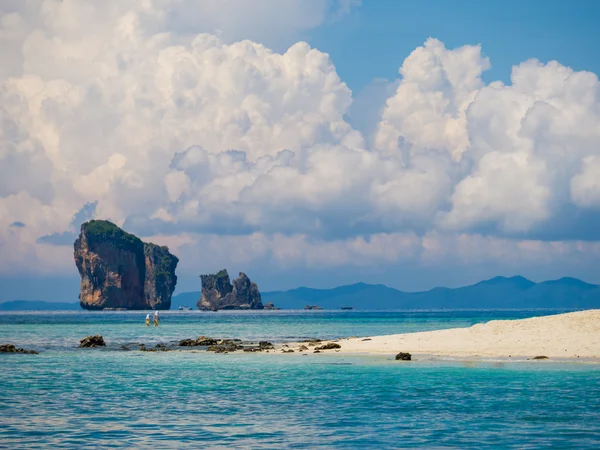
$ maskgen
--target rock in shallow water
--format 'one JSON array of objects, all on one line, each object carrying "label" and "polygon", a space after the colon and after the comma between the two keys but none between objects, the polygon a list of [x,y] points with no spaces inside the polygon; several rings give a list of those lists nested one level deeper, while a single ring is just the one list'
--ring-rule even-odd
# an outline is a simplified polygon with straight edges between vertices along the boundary
[{"label": "rock in shallow water", "polygon": [[204,336],[200,336],[196,339],[186,339],[179,341],[179,346],[209,346],[216,345],[219,343],[216,339]]},{"label": "rock in shallow water", "polygon": [[11,353],[32,354],[37,354],[39,353],[33,350],[28,350],[21,348],[19,348],[12,344],[1,344],[0,347],[0,352],[5,353]]},{"label": "rock in shallow water", "polygon": [[219,341],[217,345],[212,345],[208,346],[207,351],[211,351],[217,353],[225,353],[232,352],[237,350],[241,350],[245,347],[239,344],[240,340],[238,339],[224,339]]},{"label": "rock in shallow water", "polygon": [[395,356],[395,360],[407,361],[411,361],[412,356],[411,355],[410,353],[404,352],[400,352]]},{"label": "rock in shallow water", "polygon": [[93,336],[89,336],[80,340],[80,344],[77,346],[80,348],[86,348],[105,347],[106,345],[101,335],[95,335]]},{"label": "rock in shallow water", "polygon": [[170,349],[163,344],[159,343],[153,348],[149,348],[144,344],[140,344],[139,350],[145,352],[161,352],[170,351]]},{"label": "rock in shallow water", "polygon": [[271,342],[265,341],[260,341],[259,343],[259,347],[262,349],[273,349],[274,347]]}]

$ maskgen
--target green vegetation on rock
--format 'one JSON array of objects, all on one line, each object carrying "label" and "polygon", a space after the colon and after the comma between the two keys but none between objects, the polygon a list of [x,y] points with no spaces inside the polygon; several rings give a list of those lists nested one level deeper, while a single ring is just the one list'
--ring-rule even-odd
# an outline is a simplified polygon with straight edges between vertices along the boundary
[{"label": "green vegetation on rock", "polygon": [[92,220],[82,225],[82,231],[86,236],[89,244],[94,244],[110,242],[118,248],[129,251],[136,252],[143,252],[143,243],[139,238],[132,234],[126,232],[110,221],[102,220]]},{"label": "green vegetation on rock", "polygon": [[226,269],[225,269],[218,271],[216,275],[217,278],[221,278],[225,277],[229,279],[229,277],[228,273]]}]

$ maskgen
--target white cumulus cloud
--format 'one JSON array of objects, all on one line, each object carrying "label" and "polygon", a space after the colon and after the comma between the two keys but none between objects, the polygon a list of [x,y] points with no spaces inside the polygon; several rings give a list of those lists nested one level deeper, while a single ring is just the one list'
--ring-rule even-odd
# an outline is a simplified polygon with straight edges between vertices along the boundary
[{"label": "white cumulus cloud", "polygon": [[[15,266],[45,267],[53,248],[43,236],[76,232],[73,217],[93,203],[95,217],[108,218],[143,235],[170,242],[183,253],[182,268],[196,265],[190,252],[227,243],[232,260],[264,259],[275,265],[338,266],[433,260],[431,255],[470,255],[473,248],[511,248],[509,256],[521,259],[523,250],[559,254],[548,242],[588,239],[592,233],[576,237],[571,230],[584,228],[600,204],[600,86],[596,74],[575,71],[556,62],[525,61],[513,68],[510,84],[482,82],[481,74],[491,65],[477,44],[451,49],[431,38],[407,57],[399,68],[399,79],[377,91],[389,95],[378,122],[354,127],[346,120],[354,95],[338,75],[330,56],[302,41],[275,50],[264,44],[297,38],[304,31],[345,13],[358,2],[325,1],[199,2],[164,0],[104,2],[35,0],[8,3],[0,9],[0,57],[8,62],[0,69],[0,248],[4,270]],[[363,136],[357,129],[373,131],[373,136]],[[490,258],[503,259],[502,252],[492,252]],[[576,244],[567,253],[578,252]]]}]

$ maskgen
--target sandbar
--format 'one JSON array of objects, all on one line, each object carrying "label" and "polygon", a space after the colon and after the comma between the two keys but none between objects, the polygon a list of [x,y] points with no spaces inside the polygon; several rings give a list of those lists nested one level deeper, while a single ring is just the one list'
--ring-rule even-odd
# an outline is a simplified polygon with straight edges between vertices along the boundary
[{"label": "sandbar", "polygon": [[[554,315],[512,320],[494,320],[464,328],[456,328],[423,332],[354,338],[345,338],[334,341],[341,345],[341,349],[325,350],[322,353],[388,355],[392,356],[400,352],[408,352],[415,355],[422,354],[455,357],[525,357],[546,356],[550,358],[600,358],[600,309],[595,309]],[[301,343],[289,346],[297,351]],[[309,352],[313,352],[314,346],[310,346]]]}]

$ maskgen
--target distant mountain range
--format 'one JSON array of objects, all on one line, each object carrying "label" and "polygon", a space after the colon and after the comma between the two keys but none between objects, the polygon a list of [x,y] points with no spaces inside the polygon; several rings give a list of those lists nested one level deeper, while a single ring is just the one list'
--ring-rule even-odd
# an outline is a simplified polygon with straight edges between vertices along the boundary
[{"label": "distant mountain range", "polygon": [[[306,305],[317,305],[327,309],[338,309],[348,305],[356,309],[398,309],[463,308],[467,309],[488,308],[600,308],[600,286],[588,283],[572,278],[565,278],[537,283],[520,276],[508,277],[497,277],[468,286],[457,288],[447,288],[439,287],[423,292],[405,292],[379,284],[358,283],[329,289],[317,289],[302,287],[293,290],[265,292],[261,294],[263,303],[272,302],[283,309],[302,309]],[[177,309],[181,306],[194,307],[202,292],[184,292],[173,297],[171,309]]]},{"label": "distant mountain range", "polygon": [[[565,278],[537,283],[520,276],[509,277],[497,277],[468,286],[457,288],[447,288],[439,287],[423,292],[405,292],[379,284],[358,283],[329,289],[317,289],[302,287],[293,290],[265,292],[261,293],[263,303],[272,302],[283,309],[303,309],[305,305],[317,305],[327,309],[338,309],[347,306],[357,309],[429,309],[445,308],[450,309],[525,308],[600,308],[600,286],[583,282],[574,278]],[[57,303],[38,301],[22,301],[18,300],[0,303],[0,310],[81,310],[79,303]],[[171,309],[178,309],[181,305],[196,309],[196,303],[201,295],[200,291],[183,293],[173,296]]]},{"label": "distant mountain range", "polygon": [[62,303],[55,302],[37,301],[15,300],[0,303],[0,310],[9,311],[25,311],[66,310],[82,310],[79,302],[71,303],[62,302]]}]

